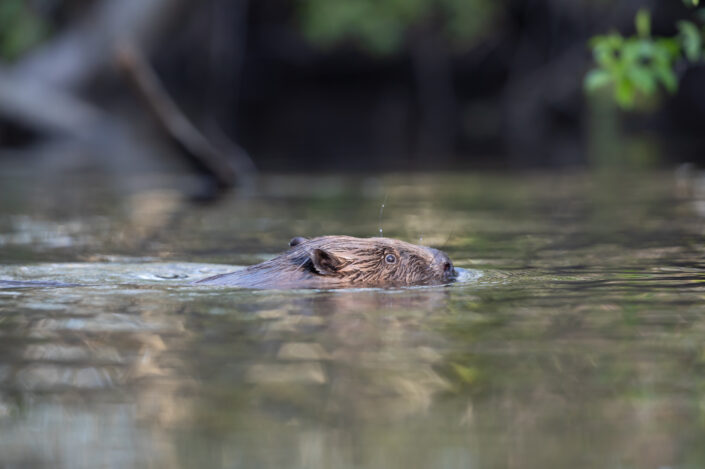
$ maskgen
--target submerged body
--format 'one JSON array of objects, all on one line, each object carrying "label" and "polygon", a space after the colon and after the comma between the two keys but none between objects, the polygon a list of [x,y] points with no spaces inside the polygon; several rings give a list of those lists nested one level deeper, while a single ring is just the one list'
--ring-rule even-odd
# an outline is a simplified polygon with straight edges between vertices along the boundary
[{"label": "submerged body", "polygon": [[457,275],[452,263],[446,254],[436,249],[420,246],[389,238],[358,238],[346,236],[325,236],[311,239],[295,238],[290,241],[291,249],[272,259],[235,272],[213,276],[194,282],[198,284],[268,289],[321,288],[329,289],[342,288],[376,288],[447,284],[454,281]]}]

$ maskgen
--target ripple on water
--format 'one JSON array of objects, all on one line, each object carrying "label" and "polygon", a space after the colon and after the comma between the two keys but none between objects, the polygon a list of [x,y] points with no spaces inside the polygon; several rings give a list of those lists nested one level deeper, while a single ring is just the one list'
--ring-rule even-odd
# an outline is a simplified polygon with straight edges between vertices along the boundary
[{"label": "ripple on water", "polygon": [[[222,264],[143,262],[123,262],[52,263],[17,266],[0,266],[0,279],[18,281],[17,288],[32,286],[21,282],[47,282],[46,287],[59,286],[66,287],[76,285],[106,286],[111,285],[146,285],[181,284],[208,276],[237,270],[243,267]],[[13,285],[8,283],[5,288],[12,289]]]},{"label": "ripple on water", "polygon": [[[415,183],[381,180],[379,191],[364,199],[355,198],[361,186],[333,180],[336,196],[320,193],[320,180],[277,179],[263,198],[234,197],[210,208],[185,207],[158,237],[115,246],[138,236],[111,214],[104,235],[89,222],[61,227],[62,221],[33,225],[34,216],[0,234],[0,253],[23,265],[0,265],[0,279],[76,283],[82,287],[3,289],[0,305],[0,466],[65,467],[213,467],[367,467],[506,466],[509,461],[522,461],[522,467],[705,467],[702,418],[705,312],[703,308],[703,213],[692,208],[692,195],[673,196],[668,177],[601,183],[577,178],[542,179],[524,174],[505,179],[464,176]],[[457,234],[445,250],[459,267],[457,281],[451,285],[397,289],[266,291],[191,286],[189,281],[239,268],[228,265],[164,262],[172,253],[244,264],[265,259],[257,252],[279,252],[292,235],[332,232],[376,233],[379,197],[391,189],[384,233],[442,231],[443,221],[454,220]],[[86,262],[29,264],[30,259],[80,259],[86,252],[133,252],[134,256],[91,255]],[[46,220],[62,217],[67,205],[58,200],[59,212],[49,208]],[[122,194],[109,204],[119,214]]]},{"label": "ripple on water", "polygon": [[[25,285],[20,282],[51,282],[56,284],[36,285],[40,287],[65,286],[124,286],[118,290],[122,293],[128,293],[123,287],[130,285],[150,286],[163,285],[184,285],[203,277],[240,270],[245,267],[219,264],[139,262],[135,263],[127,262],[111,263],[95,262],[86,263],[40,264],[19,267],[7,266],[0,266],[0,278],[18,280],[17,288],[32,286],[31,283]],[[467,269],[457,267],[458,277],[455,283],[461,285],[477,283],[488,284],[502,282],[510,277],[507,273],[499,271],[484,271],[476,269]],[[45,303],[34,305],[39,309],[54,309],[53,305]],[[9,283],[5,288],[11,291],[13,286]],[[345,289],[348,290],[372,290],[367,288],[364,289]],[[7,296],[11,292],[1,292]]]}]

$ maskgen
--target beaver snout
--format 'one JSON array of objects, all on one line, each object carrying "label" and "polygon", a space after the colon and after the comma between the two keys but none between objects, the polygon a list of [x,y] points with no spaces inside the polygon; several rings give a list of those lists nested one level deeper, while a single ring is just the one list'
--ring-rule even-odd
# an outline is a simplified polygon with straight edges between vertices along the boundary
[{"label": "beaver snout", "polygon": [[458,274],[451,262],[447,261],[449,262],[444,263],[443,267],[444,271],[444,275],[445,279],[449,281],[453,281],[457,279],[458,275]]},{"label": "beaver snout", "polygon": [[434,258],[434,263],[437,270],[440,270],[441,275],[445,282],[451,282],[457,279],[458,274],[454,267],[452,262],[448,256],[444,252],[438,251]]}]

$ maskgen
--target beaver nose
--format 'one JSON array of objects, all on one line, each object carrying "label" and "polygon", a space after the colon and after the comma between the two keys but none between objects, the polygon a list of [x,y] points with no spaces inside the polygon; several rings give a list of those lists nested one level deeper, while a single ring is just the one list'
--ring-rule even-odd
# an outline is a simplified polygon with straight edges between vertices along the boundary
[{"label": "beaver nose", "polygon": [[448,256],[441,252],[440,255],[436,257],[436,261],[441,270],[443,278],[448,281],[456,279],[457,273],[451,261]]},{"label": "beaver nose", "polygon": [[445,261],[443,264],[443,273],[445,278],[451,280],[456,278],[457,277],[457,273],[452,264],[450,261]]}]

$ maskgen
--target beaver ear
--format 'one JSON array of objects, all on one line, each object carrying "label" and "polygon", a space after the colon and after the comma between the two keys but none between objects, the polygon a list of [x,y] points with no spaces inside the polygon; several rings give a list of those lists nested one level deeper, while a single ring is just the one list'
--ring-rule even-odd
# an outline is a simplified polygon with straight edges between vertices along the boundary
[{"label": "beaver ear", "polygon": [[308,240],[307,238],[298,236],[293,238],[289,241],[289,246],[292,247],[296,246]]},{"label": "beaver ear", "polygon": [[315,269],[319,274],[324,275],[333,274],[339,270],[343,263],[341,259],[333,254],[322,249],[314,249],[310,257]]}]

